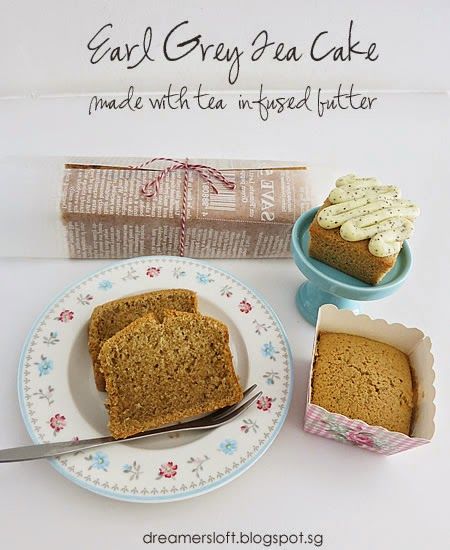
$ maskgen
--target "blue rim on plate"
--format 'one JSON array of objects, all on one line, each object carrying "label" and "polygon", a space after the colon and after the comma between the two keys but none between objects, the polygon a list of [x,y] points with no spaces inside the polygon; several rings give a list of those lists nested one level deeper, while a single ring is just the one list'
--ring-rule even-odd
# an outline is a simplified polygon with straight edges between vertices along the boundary
[{"label": "blue rim on plate", "polygon": [[[108,273],[126,268],[145,268],[147,264],[157,264],[166,266],[183,265],[188,265],[200,270],[205,270],[210,274],[217,273],[216,277],[222,277],[227,280],[239,290],[247,290],[249,297],[253,296],[253,302],[254,311],[258,311],[259,305],[272,323],[270,330],[274,330],[283,347],[285,358],[283,364],[286,380],[284,388],[285,396],[278,403],[278,413],[272,423],[273,427],[266,440],[258,445],[253,446],[258,449],[252,454],[248,451],[249,458],[243,463],[231,468],[230,472],[224,474],[210,482],[207,480],[201,485],[192,489],[166,494],[152,494],[148,491],[142,494],[137,494],[127,490],[129,494],[124,493],[110,487],[107,481],[103,483],[97,477],[95,485],[91,480],[91,476],[77,476],[74,466],[70,469],[61,457],[57,459],[49,459],[52,466],[66,478],[80,486],[101,495],[120,500],[147,503],[180,500],[206,493],[222,486],[236,478],[253,465],[268,449],[278,434],[286,418],[292,396],[293,380],[293,372],[292,357],[286,333],[280,321],[270,305],[253,289],[226,271],[201,261],[192,259],[166,256],[149,256],[129,259],[115,263],[107,267],[97,271],[69,286],[52,301],[36,319],[28,335],[22,350],[18,372],[18,394],[21,413],[27,430],[33,442],[37,444],[47,440],[42,434],[42,428],[37,433],[36,418],[43,415],[55,414],[48,412],[36,412],[37,408],[45,406],[36,398],[33,420],[30,416],[29,404],[31,399],[29,385],[34,383],[33,380],[41,380],[35,372],[35,368],[29,366],[32,364],[36,365],[35,356],[39,351],[30,350],[30,343],[34,345],[37,338],[36,333],[42,332],[43,323],[47,323],[52,326],[62,319],[54,320],[48,318],[49,314],[52,314],[59,304],[63,304],[66,297],[72,295],[78,288],[91,284],[91,281],[97,281]],[[195,282],[198,286],[192,289],[202,293],[201,287],[205,283],[199,278],[197,273],[197,280],[181,286],[191,289]],[[245,317],[245,322],[249,322],[250,317],[246,316],[247,310],[243,315],[239,314],[239,324]],[[266,361],[275,358],[270,356],[271,350],[265,347]],[[54,431],[55,441],[68,439]],[[145,277],[146,288],[137,291],[148,291],[154,287],[146,287],[149,282]],[[126,447],[126,444],[115,444],[111,449]],[[61,346],[61,354],[66,353],[63,346]],[[256,340],[256,336],[251,337],[245,334],[245,338],[252,338]],[[262,340],[258,340],[255,345],[260,346]],[[103,302],[107,301],[106,296],[102,294]],[[79,434],[83,437],[91,437],[92,435]],[[148,450],[138,451],[147,453],[153,453]],[[254,441],[261,440],[259,435]],[[100,471],[98,475],[107,475]],[[161,451],[155,451],[154,454],[161,453]],[[120,289],[121,282],[116,286]],[[66,428],[66,432],[62,431],[61,434],[68,433]],[[86,309],[84,315],[90,310]],[[44,423],[47,427],[48,420]],[[258,322],[255,318],[252,322]],[[219,428],[216,433],[223,428]],[[221,461],[225,455],[221,456]],[[71,457],[74,455],[65,455]],[[94,303],[90,305],[98,305]]]}]

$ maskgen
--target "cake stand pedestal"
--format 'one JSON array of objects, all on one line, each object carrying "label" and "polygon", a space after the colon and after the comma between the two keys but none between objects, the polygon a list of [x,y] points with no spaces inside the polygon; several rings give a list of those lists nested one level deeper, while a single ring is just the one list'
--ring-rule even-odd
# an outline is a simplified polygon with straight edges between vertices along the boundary
[{"label": "cake stand pedestal", "polygon": [[307,279],[299,288],[296,295],[296,301],[297,307],[303,317],[312,325],[316,325],[318,308],[324,304],[333,304],[342,309],[350,309],[357,313],[361,310],[361,301],[377,300],[392,294],[399,288],[406,278],[410,270],[412,263],[411,250],[406,240],[393,268],[378,285],[370,285],[335,269],[309,256],[309,228],[318,209],[315,208],[304,213],[296,222],[292,230],[291,248],[294,261],[299,269]]}]

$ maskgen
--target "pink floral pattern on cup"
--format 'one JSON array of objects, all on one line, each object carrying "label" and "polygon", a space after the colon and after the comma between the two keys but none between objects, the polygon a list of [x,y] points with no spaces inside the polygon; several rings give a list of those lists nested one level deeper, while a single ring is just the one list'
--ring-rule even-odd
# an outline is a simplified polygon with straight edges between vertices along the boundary
[{"label": "pink floral pattern on cup", "polygon": [[363,432],[357,431],[352,431],[347,434],[347,440],[354,444],[358,446],[367,447],[374,447],[375,443],[371,434]]},{"label": "pink floral pattern on cup", "polygon": [[310,433],[333,439],[345,443],[354,445],[367,450],[387,455],[402,451],[420,445],[421,441],[396,432],[391,432],[381,427],[373,426],[368,425],[358,420],[350,419],[341,415],[329,412],[313,404],[308,403],[305,418],[305,430]]}]

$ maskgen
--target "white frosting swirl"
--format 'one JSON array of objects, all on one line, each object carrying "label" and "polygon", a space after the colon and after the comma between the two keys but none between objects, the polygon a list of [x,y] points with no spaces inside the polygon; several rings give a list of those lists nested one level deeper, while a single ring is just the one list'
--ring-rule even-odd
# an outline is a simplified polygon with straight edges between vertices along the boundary
[{"label": "white frosting swirl", "polygon": [[321,227],[328,229],[340,227],[340,233],[343,239],[350,241],[357,241],[369,239],[369,250],[374,256],[385,257],[398,253],[401,248],[403,241],[411,236],[413,229],[413,219],[419,215],[420,210],[414,203],[401,199],[401,194],[399,188],[394,186],[384,186],[375,178],[360,178],[351,174],[340,178],[336,182],[336,188],[332,190],[328,198],[332,205],[321,210],[318,216],[318,222]]}]

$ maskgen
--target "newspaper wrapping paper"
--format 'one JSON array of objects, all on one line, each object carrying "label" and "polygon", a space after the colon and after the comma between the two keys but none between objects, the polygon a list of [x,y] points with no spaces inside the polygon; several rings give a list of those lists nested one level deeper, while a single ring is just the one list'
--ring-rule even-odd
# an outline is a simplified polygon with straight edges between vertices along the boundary
[{"label": "newspaper wrapping paper", "polygon": [[[329,304],[320,307],[316,328],[310,372],[307,400],[304,421],[304,430],[310,433],[357,446],[363,449],[383,455],[391,455],[429,443],[434,435],[435,428],[434,424],[435,408],[434,402],[435,392],[434,383],[435,375],[433,367],[434,360],[431,350],[431,339],[417,328],[410,328],[398,323],[390,324],[382,319],[373,319],[367,315],[357,314],[349,310],[340,310]],[[312,385],[315,355],[318,337],[321,332],[334,332],[358,335],[394,346],[408,355],[413,376],[415,401],[410,437],[402,433],[390,431],[380,426],[373,426],[357,419],[351,419],[343,415],[331,412],[311,402],[312,394]]]},{"label": "newspaper wrapping paper", "polygon": [[[188,180],[184,256],[198,258],[278,258],[290,256],[290,235],[293,224],[300,215],[313,206],[314,200],[306,166],[289,162],[189,159],[189,163],[203,164],[219,169],[226,179],[236,184],[235,190],[228,189],[220,182],[214,182],[219,192],[215,194],[208,183],[196,172],[188,171]],[[128,169],[131,159],[91,159],[89,163],[71,163],[65,165],[60,206],[66,236],[69,258],[125,258],[144,255],[179,255],[184,170],[173,171],[162,181],[158,193],[152,198],[143,196],[141,189],[145,183],[154,179],[160,169],[167,167],[168,162],[155,163],[155,169]]]}]

